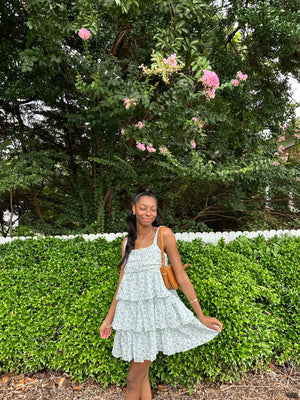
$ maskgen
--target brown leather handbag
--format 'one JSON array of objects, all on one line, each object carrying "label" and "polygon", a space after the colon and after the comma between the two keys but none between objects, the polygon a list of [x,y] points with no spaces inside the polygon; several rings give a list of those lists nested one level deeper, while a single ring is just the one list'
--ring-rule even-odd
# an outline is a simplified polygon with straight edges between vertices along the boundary
[{"label": "brown leather handbag", "polygon": [[[161,226],[160,229],[159,234],[161,250],[162,265],[160,269],[162,277],[167,288],[168,289],[173,289],[177,290],[179,286],[174,273],[173,269],[171,265],[166,265],[165,262],[165,258],[163,240],[163,232],[164,226]],[[182,267],[186,268],[187,264]]]}]

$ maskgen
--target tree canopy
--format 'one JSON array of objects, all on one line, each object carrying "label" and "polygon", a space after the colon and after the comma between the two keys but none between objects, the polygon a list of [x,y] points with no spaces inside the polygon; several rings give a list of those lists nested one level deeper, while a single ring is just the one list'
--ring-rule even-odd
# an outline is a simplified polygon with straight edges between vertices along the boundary
[{"label": "tree canopy", "polygon": [[64,0],[59,2],[52,0],[9,0],[1,5],[0,112],[1,133],[0,141],[0,223],[5,234],[3,212],[10,207],[11,200],[22,225],[49,233],[77,230],[87,232],[124,230],[124,220],[131,198],[140,186],[150,186],[160,200],[160,211],[165,223],[177,229],[214,229],[241,228],[253,213],[265,214],[265,187],[271,187],[272,207],[267,213],[296,218],[285,205],[288,193],[293,192],[295,200],[299,194],[299,158],[288,156],[280,140],[292,139],[295,146],[299,146],[299,122],[295,117],[289,77],[299,78],[300,42],[298,0],[277,1],[263,0],[250,1],[140,0]]}]

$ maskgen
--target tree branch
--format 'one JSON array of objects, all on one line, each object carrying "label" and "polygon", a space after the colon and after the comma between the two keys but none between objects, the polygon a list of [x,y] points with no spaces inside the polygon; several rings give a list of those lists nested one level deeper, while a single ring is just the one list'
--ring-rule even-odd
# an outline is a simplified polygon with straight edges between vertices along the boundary
[{"label": "tree branch", "polygon": [[[126,24],[128,23],[123,23],[117,34],[112,47],[111,52],[114,56],[120,44],[125,36],[129,31],[133,30],[133,28],[131,28]],[[125,32],[124,30],[125,28]]]}]

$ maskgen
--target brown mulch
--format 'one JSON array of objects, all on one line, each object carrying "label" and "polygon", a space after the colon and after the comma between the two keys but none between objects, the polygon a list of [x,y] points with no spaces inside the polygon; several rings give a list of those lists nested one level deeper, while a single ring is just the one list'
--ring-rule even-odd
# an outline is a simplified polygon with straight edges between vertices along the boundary
[{"label": "brown mulch", "polygon": [[[277,400],[300,399],[300,371],[296,371],[291,367],[277,367],[272,364],[267,372],[255,373],[249,373],[245,378],[234,383],[222,384],[197,384],[190,395],[185,387],[175,388],[170,385],[160,384],[157,388],[153,390],[153,400],[254,400]],[[126,388],[123,388],[112,385],[104,389],[99,383],[92,381],[88,381],[80,384],[73,381],[66,374],[50,371],[25,375],[22,374],[18,375],[9,374],[5,375],[0,375],[0,399],[3,400],[69,400],[73,399],[90,400],[123,400]]]}]

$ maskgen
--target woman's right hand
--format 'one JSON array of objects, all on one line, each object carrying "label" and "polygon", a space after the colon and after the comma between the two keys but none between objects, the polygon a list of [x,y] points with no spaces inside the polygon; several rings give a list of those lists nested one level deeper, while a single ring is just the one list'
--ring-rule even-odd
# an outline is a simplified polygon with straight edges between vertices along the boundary
[{"label": "woman's right hand", "polygon": [[203,315],[201,319],[199,317],[200,322],[206,326],[207,327],[211,329],[213,329],[217,331],[217,332],[221,332],[223,328],[223,323],[220,322],[217,318],[213,317],[205,316]]},{"label": "woman's right hand", "polygon": [[104,320],[104,322],[101,325],[99,329],[101,338],[103,339],[107,339],[112,333],[112,327],[107,325]]}]

